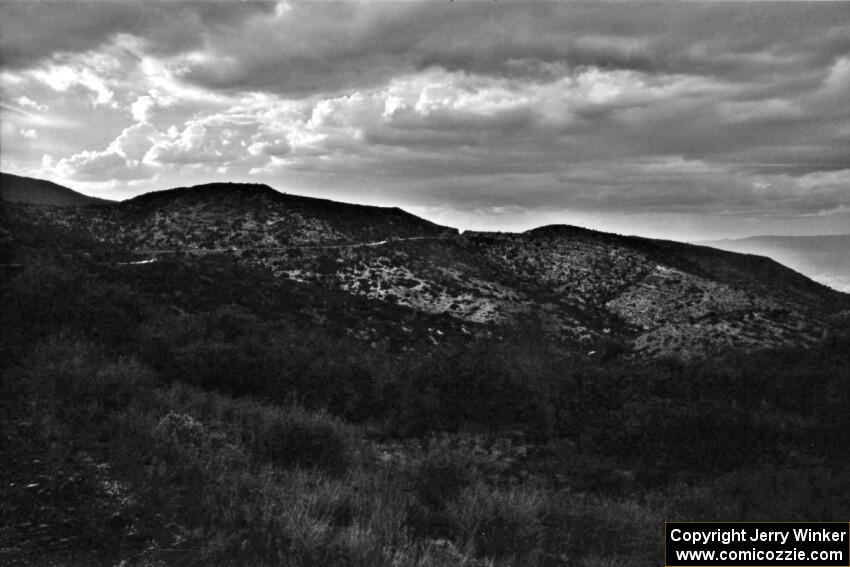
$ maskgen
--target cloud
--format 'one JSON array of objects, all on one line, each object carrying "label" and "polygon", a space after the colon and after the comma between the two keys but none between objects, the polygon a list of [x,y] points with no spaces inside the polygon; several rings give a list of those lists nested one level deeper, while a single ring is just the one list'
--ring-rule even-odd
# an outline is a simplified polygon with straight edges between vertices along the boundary
[{"label": "cloud", "polygon": [[140,122],[124,129],[121,133],[109,146],[109,151],[113,152],[133,162],[137,162],[143,159],[149,150],[160,140],[165,137],[151,125],[145,122]]},{"label": "cloud", "polygon": [[248,146],[247,150],[249,154],[257,156],[262,155],[268,156],[271,158],[280,158],[285,156],[290,153],[291,147],[287,140],[279,138],[275,138],[274,140],[266,141],[258,141]]},{"label": "cloud", "polygon": [[38,70],[33,74],[36,78],[55,90],[64,92],[75,86],[81,87],[91,92],[94,96],[93,102],[98,105],[111,103],[115,93],[107,87],[106,82],[88,68],[75,68],[65,65],[51,65],[45,70]]},{"label": "cloud", "polygon": [[138,123],[124,129],[104,150],[98,151],[85,150],[67,158],[61,159],[54,163],[52,156],[43,156],[42,161],[41,172],[51,177],[92,182],[105,182],[117,180],[127,181],[151,178],[157,171],[149,164],[144,162],[144,157],[155,144],[166,136],[147,123]]},{"label": "cloud", "polygon": [[395,76],[432,67],[478,74],[536,79],[556,68],[592,67],[658,73],[685,73],[727,79],[768,82],[780,73],[788,78],[828,64],[839,48],[850,48],[850,38],[842,24],[850,15],[850,6],[828,5],[814,9],[802,5],[738,6],[727,4],[646,4],[628,11],[619,3],[502,3],[495,5],[420,2],[414,3],[297,3],[281,17],[246,19],[242,33],[210,38],[211,57],[188,67],[186,78],[212,88],[274,91],[291,97],[320,92],[334,93],[373,87]]},{"label": "cloud", "polygon": [[221,2],[136,2],[129,0],[108,1],[88,0],[74,0],[66,2],[5,2],[0,5],[0,53],[3,67],[18,69],[33,65],[62,53],[78,53],[96,49],[120,34],[130,34],[144,39],[149,54],[168,55],[197,48],[213,33],[222,33],[255,15],[274,13],[275,2],[242,2],[237,4]]},{"label": "cloud", "polygon": [[[81,2],[0,4],[0,76],[3,82],[4,162],[50,173],[54,178],[108,184],[128,193],[149,183],[184,185],[196,179],[254,179],[330,197],[411,205],[438,211],[447,207],[501,219],[568,210],[589,215],[709,215],[770,219],[826,216],[835,219],[846,213],[850,105],[850,3],[644,3],[530,2],[295,2]],[[42,166],[39,161],[45,153],[57,158]]]},{"label": "cloud", "polygon": [[139,179],[151,177],[152,173],[145,167],[131,167],[126,157],[119,154],[113,150],[101,151],[84,151],[67,158],[59,160],[54,166],[49,168],[45,173],[52,174],[64,179],[87,181],[102,181]]},{"label": "cloud", "polygon": [[137,98],[136,101],[131,104],[130,109],[131,114],[136,121],[141,122],[146,122],[149,120],[151,111],[155,104],[151,96],[144,95]]},{"label": "cloud", "polygon": [[285,151],[286,143],[281,140],[268,140],[258,133],[260,126],[259,117],[234,112],[218,114],[189,122],[181,132],[172,131],[168,138],[155,143],[146,154],[143,161],[161,166],[174,165],[202,165],[211,164],[225,167],[234,163],[251,162],[256,155],[276,155]]},{"label": "cloud", "polygon": [[[273,134],[288,141],[291,159],[277,164],[281,167],[313,164],[323,170],[350,171],[358,158],[368,162],[370,174],[404,176],[408,167],[418,175],[423,168],[431,168],[431,177],[489,172],[528,172],[532,166],[542,171],[559,170],[568,162],[598,159],[601,152],[611,156],[641,155],[630,148],[618,148],[615,139],[627,126],[616,112],[629,108],[666,108],[674,98],[717,90],[710,84],[688,76],[654,78],[643,73],[589,69],[546,83],[528,83],[517,80],[433,69],[392,80],[386,87],[315,101],[307,117],[279,123]],[[597,136],[596,144],[581,146],[575,142],[580,136]],[[587,134],[590,129],[600,130],[602,134]],[[323,159],[329,155],[335,156],[330,163]]]},{"label": "cloud", "polygon": [[43,112],[43,111],[47,110],[47,106],[42,104],[37,103],[29,98],[25,96],[20,96],[16,101],[21,107]]}]

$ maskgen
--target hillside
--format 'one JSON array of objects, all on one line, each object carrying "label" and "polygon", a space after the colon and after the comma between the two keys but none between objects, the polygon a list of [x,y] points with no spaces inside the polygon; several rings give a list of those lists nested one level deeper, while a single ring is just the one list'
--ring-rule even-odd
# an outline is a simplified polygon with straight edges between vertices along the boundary
[{"label": "hillside", "polygon": [[94,209],[59,211],[30,208],[28,212],[36,224],[84,232],[98,241],[107,242],[135,251],[148,250],[164,251],[193,250],[272,249],[290,246],[313,245],[334,245],[376,241],[389,238],[448,235],[457,232],[415,217],[399,209],[361,206],[283,194],[263,185],[235,184],[212,184],[150,193],[119,203]]},{"label": "hillside", "polygon": [[0,172],[0,199],[10,202],[55,206],[81,206],[101,204],[106,204],[112,201],[87,196],[49,181],[19,176]]},{"label": "hillside", "polygon": [[434,225],[396,209],[356,206],[285,195],[264,186],[219,184],[149,194],[129,201],[95,207],[61,207],[8,203],[0,211],[0,473],[0,565],[108,565],[180,567],[215,565],[358,567],[467,567],[656,565],[662,544],[658,527],[671,518],[750,521],[839,519],[850,514],[850,413],[848,298],[766,258],[671,242],[621,236],[566,226],[548,226],[522,233],[462,233]]},{"label": "hillside", "polygon": [[213,184],[151,193],[120,203],[94,208],[56,209],[28,206],[17,207],[12,215],[21,235],[36,226],[90,240],[93,246],[110,247],[137,261],[155,261],[169,254],[225,254],[240,263],[265,270],[278,280],[366,298],[380,319],[388,306],[442,318],[443,324],[432,329],[430,340],[439,341],[440,334],[458,330],[469,335],[503,335],[532,320],[550,341],[592,357],[616,347],[643,357],[673,356],[691,358],[732,349],[748,350],[780,346],[809,344],[829,333],[832,315],[848,309],[848,297],[813,282],[770,260],[685,244],[628,237],[563,226],[544,227],[520,234],[459,232],[429,222],[398,209],[354,205],[283,194],[263,185]]},{"label": "hillside", "polygon": [[137,226],[139,245],[168,248],[201,245],[214,248],[225,247],[277,247],[295,244],[341,244],[403,237],[448,235],[457,231],[435,225],[396,208],[383,208],[341,203],[320,199],[283,194],[265,185],[235,184],[210,184],[145,194],[124,202],[116,209],[118,222],[131,222]]},{"label": "hillside", "polygon": [[850,235],[807,236],[803,237],[787,236],[759,236],[740,239],[730,239],[700,242],[698,244],[724,250],[747,254],[754,254],[769,257],[786,266],[816,281],[842,292],[850,292]]}]

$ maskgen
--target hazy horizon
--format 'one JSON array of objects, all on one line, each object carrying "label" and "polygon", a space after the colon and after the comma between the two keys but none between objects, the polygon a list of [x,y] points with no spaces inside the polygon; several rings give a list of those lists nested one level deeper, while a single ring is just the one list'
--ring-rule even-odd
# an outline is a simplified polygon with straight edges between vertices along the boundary
[{"label": "hazy horizon", "polygon": [[2,108],[0,167],[10,173],[47,179],[89,195],[118,200],[151,191],[218,181],[264,183],[280,191],[347,202],[400,207],[423,218],[459,229],[517,231],[549,224],[570,224],[609,232],[691,241],[770,235],[802,236],[847,233],[850,226],[850,41],[850,3],[450,2],[225,2],[195,3],[71,2],[7,2],[0,4],[0,76]]}]

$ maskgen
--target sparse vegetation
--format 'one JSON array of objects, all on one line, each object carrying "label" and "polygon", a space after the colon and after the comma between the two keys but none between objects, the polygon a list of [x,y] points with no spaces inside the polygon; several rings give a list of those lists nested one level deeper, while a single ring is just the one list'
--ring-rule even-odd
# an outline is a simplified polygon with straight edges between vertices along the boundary
[{"label": "sparse vegetation", "polygon": [[[24,265],[2,279],[0,427],[0,564],[35,564],[392,566],[649,565],[660,561],[660,522],[674,518],[752,520],[841,518],[850,515],[848,419],[850,351],[846,328],[824,326],[800,303],[797,308],[736,292],[730,274],[721,282],[677,268],[655,269],[658,251],[647,248],[626,261],[624,247],[613,247],[607,283],[588,296],[571,287],[579,279],[605,275],[530,256],[550,251],[552,234],[536,234],[530,242],[505,237],[486,262],[475,251],[490,246],[473,233],[465,241],[395,243],[393,248],[310,252],[306,248],[279,258],[281,269],[303,269],[309,284],[283,278],[262,253],[246,259],[233,254],[165,256],[150,264],[122,264],[131,253],[119,243],[96,244],[84,231],[74,239],[17,218],[9,230],[16,246],[6,255]],[[722,345],[739,331],[753,334],[752,348],[765,346],[764,337],[784,333],[783,348],[728,352],[708,358],[683,357],[708,336]],[[379,288],[442,295],[450,315],[369,298]],[[492,302],[505,317],[499,325],[471,322],[465,294]],[[573,249],[562,241],[556,254],[593,254],[586,240]],[[345,287],[347,266],[366,289],[352,294]],[[505,258],[523,258],[513,275],[501,272]],[[553,333],[554,325],[566,325],[586,342]],[[645,317],[657,334],[628,332]],[[448,262],[445,270],[425,266],[436,254]],[[531,296],[540,310],[513,310]],[[258,228],[275,219],[271,214],[252,218]],[[614,300],[622,320],[604,306]],[[414,251],[431,250],[418,264]],[[545,286],[530,287],[543,272]]]},{"label": "sparse vegetation", "polygon": [[114,260],[118,250],[126,257],[162,260],[181,254],[224,254],[242,265],[267,269],[274,277],[322,287],[471,324],[510,328],[525,316],[535,316],[551,338],[588,350],[607,340],[603,327],[641,356],[714,356],[729,347],[751,350],[795,344],[822,336],[829,326],[822,316],[847,308],[847,299],[773,264],[693,246],[609,235],[567,227],[546,227],[520,235],[466,233],[462,236],[397,210],[372,209],[282,195],[264,186],[216,184],[142,196],[125,203],[96,207],[63,207],[11,206],[9,218],[20,244],[32,250],[53,240],[52,246],[97,251],[103,261]]}]

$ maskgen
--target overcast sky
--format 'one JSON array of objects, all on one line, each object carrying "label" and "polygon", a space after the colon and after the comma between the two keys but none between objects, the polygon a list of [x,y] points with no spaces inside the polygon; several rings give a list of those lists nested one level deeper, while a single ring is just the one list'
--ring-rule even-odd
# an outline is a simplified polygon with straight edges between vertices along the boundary
[{"label": "overcast sky", "polygon": [[381,205],[397,205],[437,222],[467,229],[520,230],[544,224],[567,223],[610,231],[687,240],[767,234],[816,234],[850,232],[850,2],[580,3],[432,0],[425,2],[0,2],[0,79],[2,83],[2,170],[50,179],[89,194],[118,200],[147,191],[217,180],[262,182],[286,192]]}]

